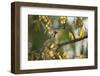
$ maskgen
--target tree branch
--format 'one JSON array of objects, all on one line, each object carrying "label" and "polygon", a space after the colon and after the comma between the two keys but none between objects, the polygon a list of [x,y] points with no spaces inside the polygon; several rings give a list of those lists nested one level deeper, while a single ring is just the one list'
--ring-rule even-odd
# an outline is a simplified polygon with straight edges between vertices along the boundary
[{"label": "tree branch", "polygon": [[61,46],[66,45],[68,44],[77,42],[82,40],[88,38],[88,36],[84,36],[84,37],[73,40],[60,44],[58,44],[58,48],[55,50],[57,51],[59,47],[60,49]]}]

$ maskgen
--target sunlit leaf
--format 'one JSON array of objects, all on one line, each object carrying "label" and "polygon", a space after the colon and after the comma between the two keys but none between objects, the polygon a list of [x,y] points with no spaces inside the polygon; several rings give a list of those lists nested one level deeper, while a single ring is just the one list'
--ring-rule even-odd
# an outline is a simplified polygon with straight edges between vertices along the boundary
[{"label": "sunlit leaf", "polygon": [[54,56],[54,52],[50,50],[49,53],[50,56]]},{"label": "sunlit leaf", "polygon": [[53,42],[50,46],[50,48],[54,48],[55,46],[55,44]]},{"label": "sunlit leaf", "polygon": [[62,60],[62,58],[59,53],[57,54],[59,59]]},{"label": "sunlit leaf", "polygon": [[83,28],[81,28],[80,31],[80,37],[83,37],[84,36],[84,32],[85,32]]}]

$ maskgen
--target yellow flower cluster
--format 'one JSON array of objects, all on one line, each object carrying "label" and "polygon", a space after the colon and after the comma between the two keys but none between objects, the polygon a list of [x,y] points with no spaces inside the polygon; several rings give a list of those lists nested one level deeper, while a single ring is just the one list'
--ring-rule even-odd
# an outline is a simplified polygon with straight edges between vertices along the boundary
[{"label": "yellow flower cluster", "polygon": [[65,24],[66,23],[66,19],[68,19],[64,16],[60,16],[60,22],[61,24]]}]

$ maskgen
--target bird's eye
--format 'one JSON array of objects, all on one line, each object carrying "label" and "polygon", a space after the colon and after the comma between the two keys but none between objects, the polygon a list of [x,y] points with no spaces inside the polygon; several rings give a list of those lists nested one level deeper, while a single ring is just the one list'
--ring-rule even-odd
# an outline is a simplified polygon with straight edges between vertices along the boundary
[{"label": "bird's eye", "polygon": [[58,32],[54,31],[55,34],[58,34],[56,33]]}]

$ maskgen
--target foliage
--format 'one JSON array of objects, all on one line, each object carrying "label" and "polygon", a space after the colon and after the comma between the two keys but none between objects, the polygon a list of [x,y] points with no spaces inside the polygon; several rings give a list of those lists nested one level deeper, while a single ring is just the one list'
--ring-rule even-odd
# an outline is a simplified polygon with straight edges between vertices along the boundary
[{"label": "foliage", "polygon": [[[63,59],[78,58],[85,58],[87,57],[87,39],[85,40],[80,38],[84,38],[82,37],[87,36],[87,28],[85,26],[84,22],[86,22],[88,18],[84,17],[77,17],[61,16],[53,16],[33,15],[29,15],[28,18],[28,43],[30,43],[33,45],[28,45],[29,49],[28,48],[29,53],[28,56],[29,60],[42,60],[57,59],[61,59],[59,60]],[[70,41],[75,40],[79,39],[82,40],[74,43],[70,43]],[[69,42],[69,44],[62,45],[62,44],[67,43],[65,42]],[[69,20],[73,22],[69,23]],[[78,42],[82,42],[79,44],[78,44]],[[82,43],[85,41],[86,43]],[[73,20],[69,19],[72,18]],[[63,46],[59,46],[61,47],[58,46],[61,45]],[[81,45],[79,46],[77,45]],[[84,47],[85,45],[86,47]]]}]

